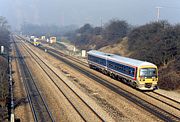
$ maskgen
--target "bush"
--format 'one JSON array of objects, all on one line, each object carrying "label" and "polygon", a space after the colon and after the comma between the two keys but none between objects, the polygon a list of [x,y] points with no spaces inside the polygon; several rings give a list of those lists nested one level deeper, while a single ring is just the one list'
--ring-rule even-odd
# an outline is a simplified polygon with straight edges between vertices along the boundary
[{"label": "bush", "polygon": [[168,74],[164,73],[159,75],[161,76],[159,78],[160,82],[158,82],[158,84],[160,87],[161,88],[167,90],[174,90],[180,88],[180,79],[179,75],[174,72],[172,72]]}]

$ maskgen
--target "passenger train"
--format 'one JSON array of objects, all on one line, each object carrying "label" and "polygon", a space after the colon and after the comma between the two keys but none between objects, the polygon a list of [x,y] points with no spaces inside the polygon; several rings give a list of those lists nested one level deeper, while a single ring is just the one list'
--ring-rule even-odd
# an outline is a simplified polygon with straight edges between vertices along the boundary
[{"label": "passenger train", "polygon": [[158,88],[157,86],[158,78],[158,71],[157,66],[151,63],[134,59],[123,57],[118,55],[100,52],[95,50],[90,50],[92,51],[87,52],[88,56],[88,63],[90,68],[96,69],[104,73],[105,74],[109,75],[114,78],[125,82],[138,89],[143,90],[154,90]]}]

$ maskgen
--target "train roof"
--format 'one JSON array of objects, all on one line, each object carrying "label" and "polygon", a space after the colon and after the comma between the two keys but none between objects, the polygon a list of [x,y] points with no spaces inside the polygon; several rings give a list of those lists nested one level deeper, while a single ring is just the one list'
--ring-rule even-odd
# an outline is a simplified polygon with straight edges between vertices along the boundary
[{"label": "train roof", "polygon": [[94,50],[90,50],[92,51],[87,52],[88,54],[100,57],[105,59],[106,58],[110,60],[115,61],[121,63],[127,64],[133,66],[139,67],[140,66],[157,66],[152,63],[148,62],[135,59],[124,57],[118,55],[107,53],[101,52]]}]

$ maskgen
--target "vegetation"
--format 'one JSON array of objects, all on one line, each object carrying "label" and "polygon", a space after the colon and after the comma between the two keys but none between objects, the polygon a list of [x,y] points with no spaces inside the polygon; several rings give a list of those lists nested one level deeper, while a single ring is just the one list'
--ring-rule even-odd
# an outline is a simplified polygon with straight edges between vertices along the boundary
[{"label": "vegetation", "polygon": [[56,36],[57,38],[57,39],[61,37],[64,33],[70,32],[76,29],[77,27],[73,25],[63,27],[59,27],[54,25],[37,25],[26,23],[24,23],[21,28],[21,32],[25,35],[32,35],[38,37],[40,37],[44,35],[45,36],[49,38],[51,36]]},{"label": "vegetation", "polygon": [[65,36],[71,37],[69,39],[73,41],[78,48],[85,49],[98,49],[107,45],[111,45],[123,40],[124,37],[127,37],[128,41],[128,51],[133,53],[129,56],[133,58],[151,62],[155,64],[159,67],[159,84],[160,88],[171,90],[180,88],[180,51],[180,25],[172,25],[166,21],[154,22],[143,25],[138,27],[132,28],[126,21],[112,20],[107,24],[103,27],[93,27],[89,24],[86,24],[77,30],[72,34],[71,32]]},{"label": "vegetation", "polygon": [[159,76],[160,80],[159,84],[161,88],[168,89],[175,89],[180,87],[179,73],[180,69],[179,70],[180,65],[179,60],[180,55],[179,51],[180,47],[180,35],[179,37],[180,31],[180,27],[179,25],[175,25],[175,26],[171,25],[166,21],[162,21],[160,22],[156,22],[144,25],[136,28],[130,32],[128,36],[129,40],[128,42],[129,48],[129,50],[134,52],[131,56],[131,57],[136,58],[143,60],[149,61],[158,65],[159,69],[160,69]]},{"label": "vegetation", "polygon": [[10,40],[9,34],[10,36],[9,28],[10,28],[7,21],[4,17],[0,16],[0,45],[2,45],[6,48],[4,49],[9,49],[9,38]]},{"label": "vegetation", "polygon": [[[7,116],[7,105],[6,107],[7,102],[6,102],[8,95],[8,79],[7,70],[8,66],[7,59],[3,58],[5,57],[0,56],[0,121],[3,121]],[[10,36],[9,28],[8,24],[5,18],[4,17],[0,17],[0,46],[4,46],[5,50],[7,51],[9,50],[9,46],[10,42],[9,41],[10,39],[9,34]]]},{"label": "vegetation", "polygon": [[85,25],[78,29],[73,33],[68,33],[64,36],[67,36],[69,40],[71,40],[78,48],[85,49],[98,49],[104,46],[106,46],[117,42],[118,39],[125,37],[130,29],[130,27],[127,23],[126,21],[113,20],[111,21],[103,27],[93,27],[89,24],[85,24]]}]

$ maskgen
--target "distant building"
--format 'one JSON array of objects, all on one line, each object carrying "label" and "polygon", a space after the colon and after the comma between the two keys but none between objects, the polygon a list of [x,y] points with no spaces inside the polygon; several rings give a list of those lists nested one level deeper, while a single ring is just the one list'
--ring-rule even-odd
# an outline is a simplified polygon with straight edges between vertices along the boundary
[{"label": "distant building", "polygon": [[46,39],[45,36],[41,36],[41,40],[45,40]]},{"label": "distant building", "polygon": [[56,37],[50,37],[50,43],[56,43]]},{"label": "distant building", "polygon": [[30,36],[31,39],[34,39],[36,37],[34,36]]},{"label": "distant building", "polygon": [[82,50],[81,56],[84,57],[86,57],[86,50]]}]

